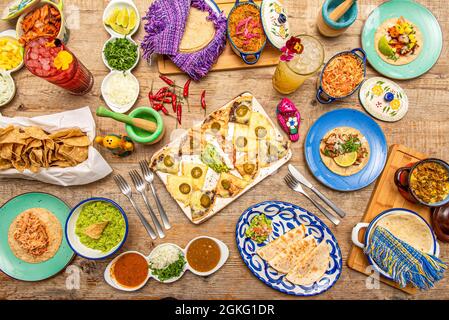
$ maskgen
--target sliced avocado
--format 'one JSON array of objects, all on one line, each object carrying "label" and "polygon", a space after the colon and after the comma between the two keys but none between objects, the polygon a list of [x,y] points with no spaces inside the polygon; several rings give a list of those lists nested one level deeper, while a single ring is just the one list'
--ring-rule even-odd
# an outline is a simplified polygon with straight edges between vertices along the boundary
[{"label": "sliced avocado", "polygon": [[378,44],[378,48],[380,52],[384,55],[388,57],[393,57],[395,54],[394,50],[391,48],[386,37],[384,36],[382,36],[379,40]]}]

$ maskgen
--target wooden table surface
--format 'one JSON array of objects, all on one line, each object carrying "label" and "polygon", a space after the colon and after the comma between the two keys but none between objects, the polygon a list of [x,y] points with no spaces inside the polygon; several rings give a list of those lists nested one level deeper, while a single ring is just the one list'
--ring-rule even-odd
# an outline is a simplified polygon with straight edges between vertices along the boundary
[{"label": "wooden table surface", "polygon": [[[168,285],[151,281],[139,292],[125,293],[113,289],[103,281],[103,271],[109,261],[94,262],[77,257],[72,263],[80,269],[80,289],[67,289],[68,273],[62,273],[51,279],[37,283],[20,282],[0,273],[0,299],[36,298],[41,299],[157,299],[171,297],[180,299],[298,299],[273,290],[255,278],[241,260],[235,244],[235,225],[241,213],[250,205],[269,199],[289,201],[315,212],[315,208],[304,198],[291,192],[282,180],[287,168],[283,167],[277,174],[267,179],[204,224],[197,226],[189,222],[158,179],[155,183],[173,226],[164,240],[150,241],[130,204],[118,190],[111,176],[87,186],[62,188],[33,181],[17,180],[3,180],[0,184],[0,203],[24,192],[43,191],[54,194],[73,206],[83,199],[94,196],[106,196],[116,201],[126,210],[130,223],[130,234],[123,250],[138,250],[148,255],[153,246],[166,242],[173,242],[184,247],[194,236],[209,235],[221,239],[230,247],[230,257],[222,269],[211,277],[203,278],[187,272],[180,281]],[[108,1],[88,0],[65,0],[72,28],[68,46],[95,75],[94,89],[85,97],[75,97],[33,76],[25,68],[13,76],[19,89],[16,98],[0,111],[5,116],[38,116],[88,106],[93,110],[103,103],[100,97],[100,83],[108,71],[101,60],[101,49],[108,36],[101,24],[102,13]],[[343,107],[350,107],[363,111],[356,95],[342,102],[327,106],[317,104],[314,99],[315,79],[309,79],[298,91],[290,96],[300,110],[303,117],[300,142],[293,144],[293,157],[291,162],[298,167],[327,195],[348,214],[340,226],[331,228],[339,242],[344,262],[341,278],[331,290],[312,299],[449,299],[449,276],[440,282],[434,289],[411,296],[383,284],[377,289],[366,289],[366,276],[349,269],[345,264],[351,244],[350,237],[351,229],[361,218],[373,189],[373,184],[360,191],[348,193],[334,192],[318,184],[307,169],[303,154],[303,141],[308,129],[315,120],[328,111]],[[442,28],[444,36],[443,52],[437,64],[426,74],[415,80],[401,81],[400,85],[407,91],[410,103],[409,112],[399,123],[378,122],[385,134],[389,145],[397,142],[438,158],[449,161],[449,117],[447,101],[449,101],[449,75],[447,36],[449,29],[449,10],[445,1],[421,1],[435,14]],[[206,88],[209,110],[217,109],[245,89],[251,91],[274,119],[275,107],[281,96],[272,88],[271,79],[275,67],[248,70],[210,73],[203,81],[191,85],[191,102]],[[359,19],[341,37],[334,39],[320,38],[325,46],[327,58],[339,51],[360,47],[360,36],[363,25],[369,13],[383,1],[365,0],[359,2]],[[315,21],[321,0],[285,0],[291,25],[296,33],[317,34]],[[138,167],[138,161],[149,158],[156,150],[169,141],[169,133],[162,142],[154,146],[139,146],[133,155],[124,159],[117,159],[103,149],[99,150],[116,172],[127,176],[127,170]],[[162,86],[156,67],[141,61],[134,73],[140,81],[141,89],[138,105],[147,105],[147,94],[152,78],[156,87]],[[109,119],[96,118],[98,134],[125,133],[124,127]],[[191,113],[185,113],[183,127],[188,129],[194,121],[204,118],[198,103],[192,103]],[[141,16],[146,12],[149,1],[136,0]],[[449,262],[449,246],[442,244],[442,258]],[[175,127],[174,118],[165,118],[168,133]],[[144,33],[142,26],[134,39],[141,39]],[[186,79],[185,75],[173,77],[182,84]],[[379,75],[369,67],[368,77]],[[8,24],[0,22],[0,30],[8,29]]]}]

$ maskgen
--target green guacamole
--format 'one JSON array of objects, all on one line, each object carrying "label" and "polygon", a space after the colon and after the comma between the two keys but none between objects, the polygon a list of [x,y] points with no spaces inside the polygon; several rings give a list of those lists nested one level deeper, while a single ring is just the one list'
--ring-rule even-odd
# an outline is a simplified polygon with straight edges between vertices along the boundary
[{"label": "green guacamole", "polygon": [[[86,203],[82,208],[76,223],[75,232],[82,244],[92,249],[99,250],[103,252],[108,252],[122,240],[124,236],[126,228],[124,219],[120,211],[115,206],[110,203],[101,201]],[[103,231],[100,238],[96,240],[88,236],[84,232],[85,228],[89,227],[91,224],[107,221],[109,222]]]}]

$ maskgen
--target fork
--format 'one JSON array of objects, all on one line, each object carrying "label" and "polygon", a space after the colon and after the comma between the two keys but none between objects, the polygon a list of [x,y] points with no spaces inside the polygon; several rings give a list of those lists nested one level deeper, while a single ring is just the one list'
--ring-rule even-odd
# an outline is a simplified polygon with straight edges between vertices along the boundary
[{"label": "fork", "polygon": [[151,218],[156,228],[156,230],[160,238],[164,238],[165,234],[162,228],[160,223],[157,218],[149,203],[148,199],[145,192],[146,190],[146,184],[140,175],[136,170],[131,170],[129,173],[132,180],[134,184],[136,189],[141,195],[149,212]]},{"label": "fork", "polygon": [[153,229],[149,223],[147,221],[140,210],[135,202],[132,197],[132,192],[130,186],[122,176],[118,174],[114,176],[114,179],[120,190],[129,200],[134,208],[141,222],[144,226],[147,232],[154,241],[157,237]]},{"label": "fork", "polygon": [[341,221],[333,215],[327,210],[307,194],[303,189],[300,183],[289,173],[284,177],[284,180],[289,187],[293,190],[304,195],[307,199],[311,201],[313,205],[323,213],[334,225],[338,225]]},{"label": "fork", "polygon": [[145,179],[148,183],[152,192],[162,220],[164,226],[167,230],[171,228],[171,226],[169,222],[168,217],[160,201],[153,184],[154,176],[153,172],[151,170],[148,165],[148,164],[145,160],[141,160],[139,163],[142,172]]}]

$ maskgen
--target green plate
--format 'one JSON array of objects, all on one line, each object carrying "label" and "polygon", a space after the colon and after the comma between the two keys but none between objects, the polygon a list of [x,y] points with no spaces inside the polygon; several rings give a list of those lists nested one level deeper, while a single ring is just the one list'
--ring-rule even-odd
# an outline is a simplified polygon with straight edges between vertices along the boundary
[{"label": "green plate", "polygon": [[[442,48],[442,32],[437,20],[434,16],[427,8],[416,2],[411,0],[392,0],[382,4],[372,12],[365,23],[362,34],[362,45],[367,55],[367,58],[372,67],[380,73],[387,77],[400,80],[416,78],[427,72],[437,61],[440,55]],[[384,21],[391,18],[399,17],[402,16],[418,26],[424,38],[424,45],[418,57],[409,64],[398,66],[391,65],[382,60],[378,55],[375,48],[374,39],[375,32]]]},{"label": "green plate", "polygon": [[[58,198],[52,195],[44,193],[33,192],[23,194],[15,197],[6,202],[0,209],[0,270],[12,277],[19,280],[28,281],[38,281],[46,279],[55,275],[65,268],[70,262],[74,256],[74,253],[69,246],[65,236],[64,229],[66,220],[70,211],[70,207]],[[52,212],[58,219],[61,225],[63,236],[62,242],[58,251],[53,258],[41,263],[35,264],[31,264],[18,259],[11,250],[8,243],[8,233],[9,227],[18,214],[30,208],[44,208]]]}]

